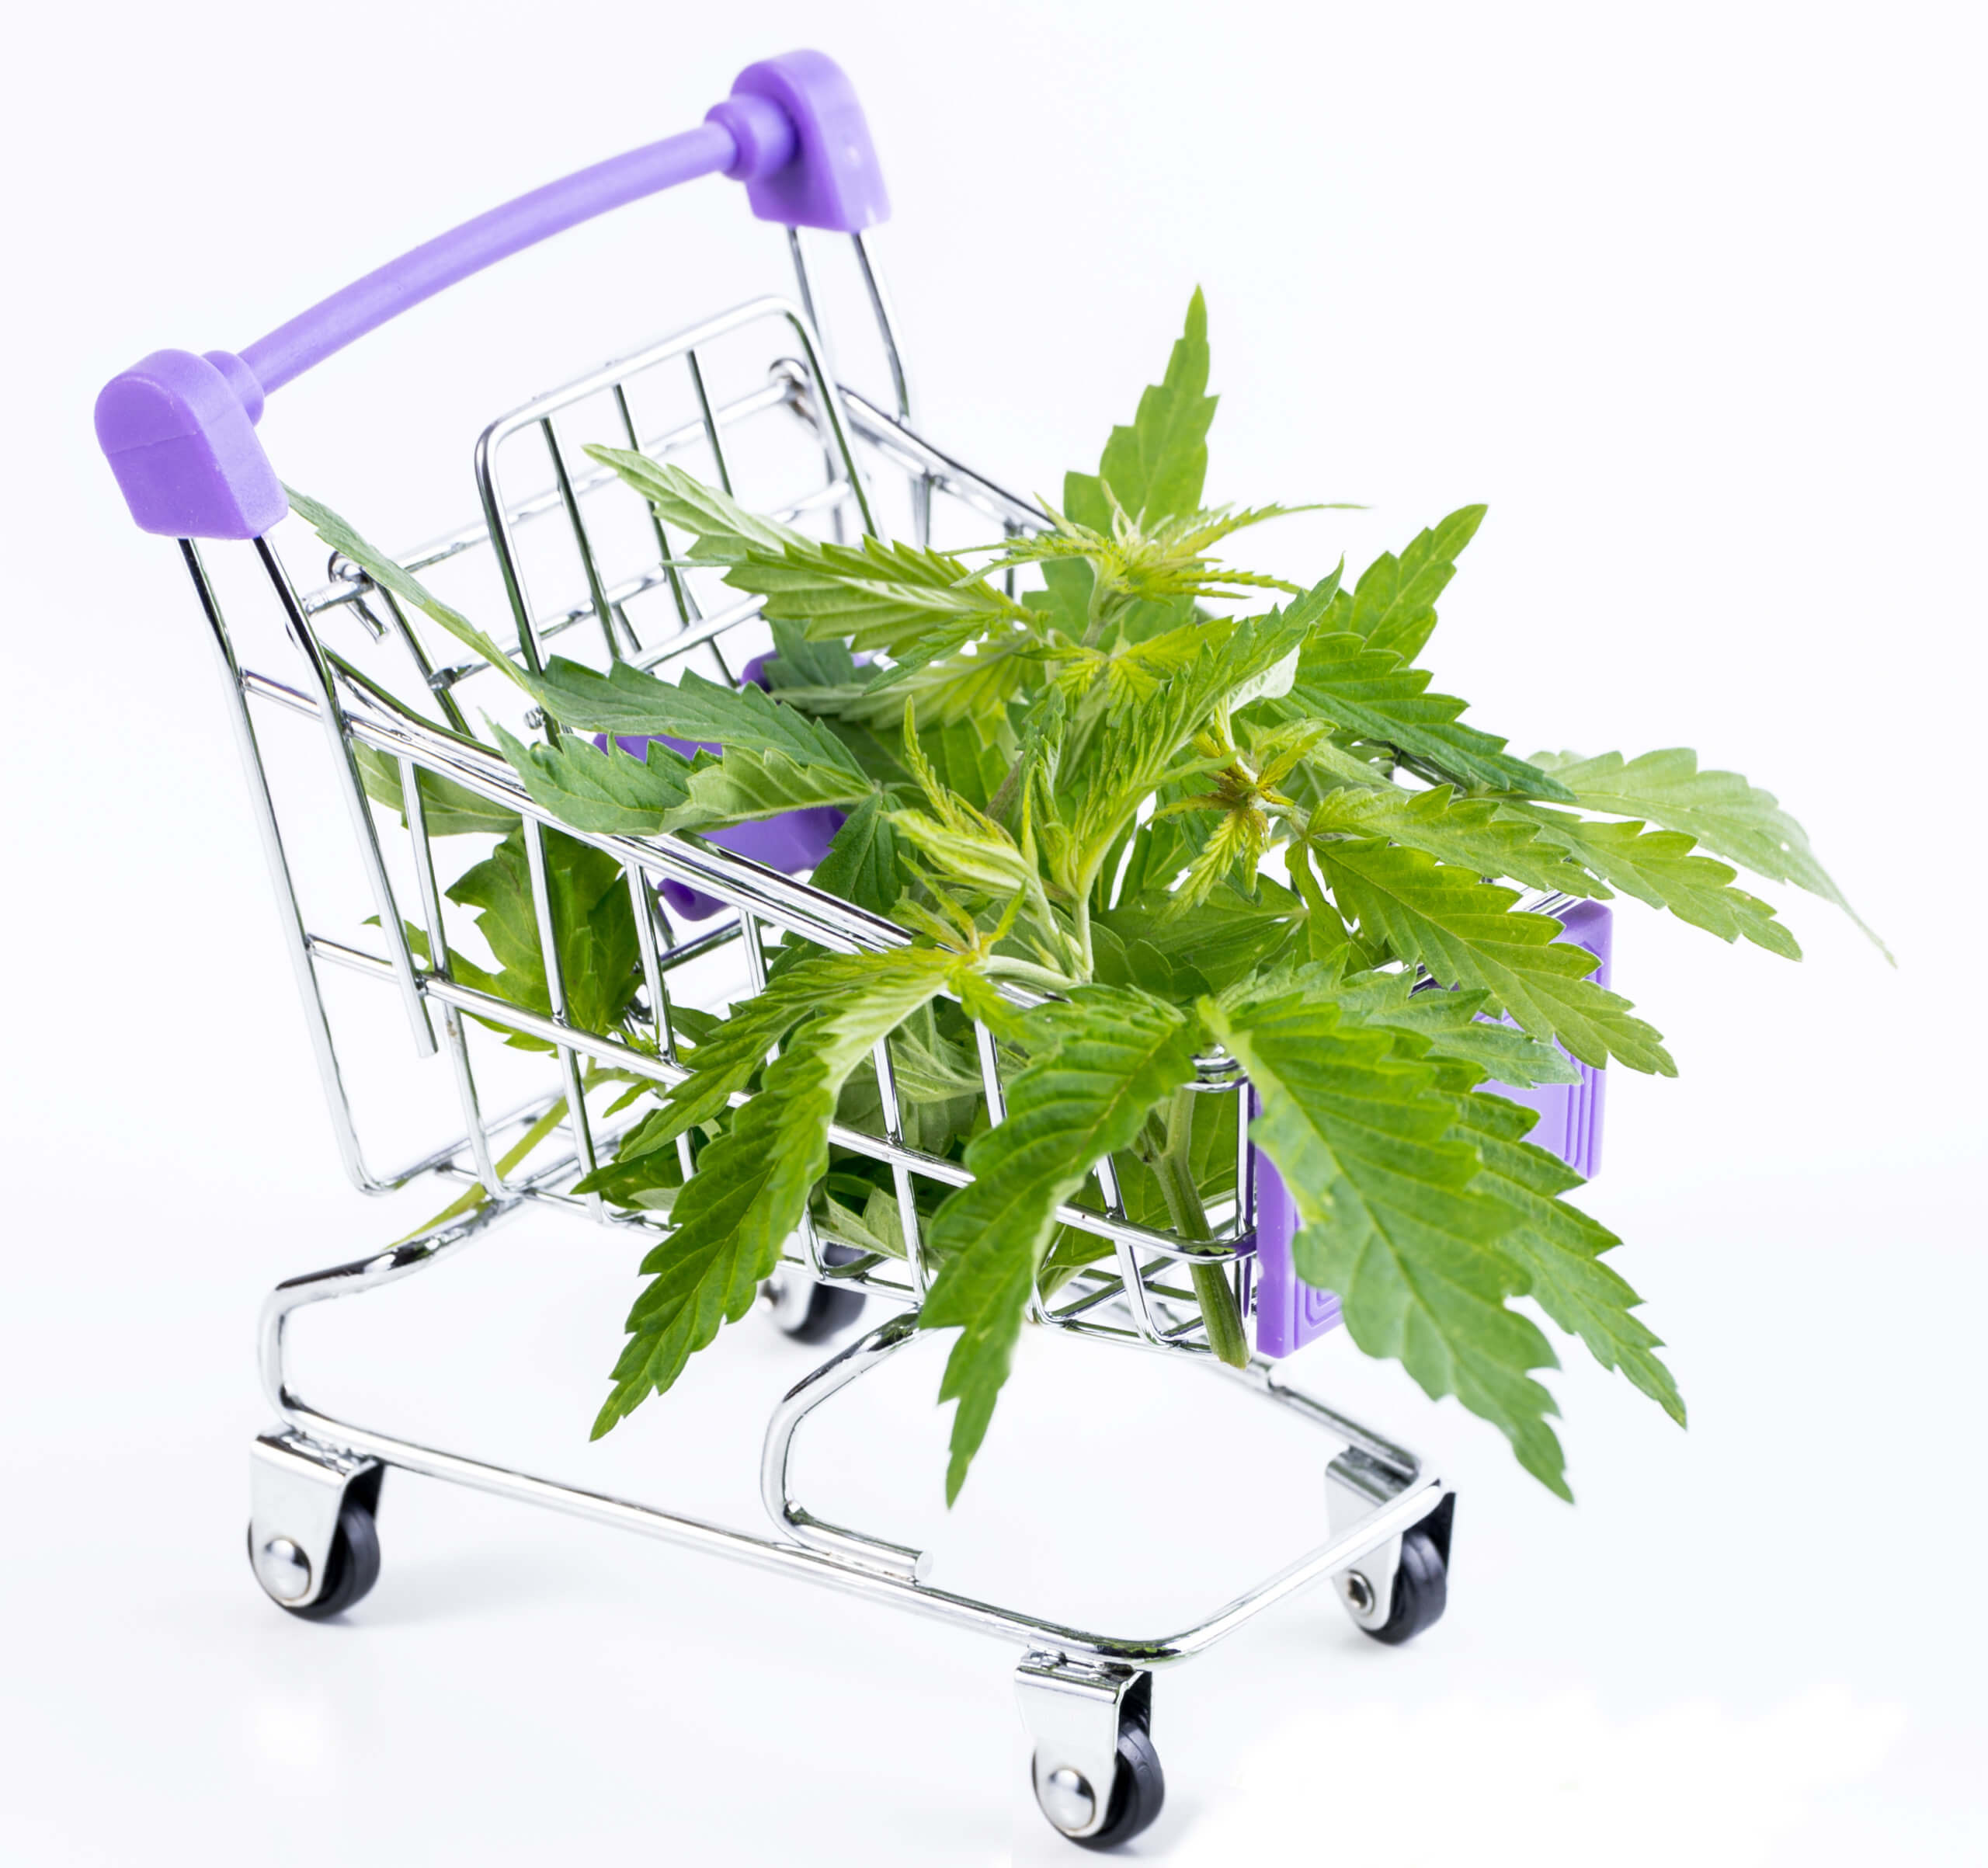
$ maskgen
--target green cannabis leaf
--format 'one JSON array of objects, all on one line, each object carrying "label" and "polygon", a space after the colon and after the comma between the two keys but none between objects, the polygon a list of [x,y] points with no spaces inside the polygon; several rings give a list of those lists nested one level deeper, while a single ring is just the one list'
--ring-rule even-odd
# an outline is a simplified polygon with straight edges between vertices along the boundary
[{"label": "green cannabis leaf", "polygon": [[489,635],[478,629],[454,609],[433,595],[414,576],[360,537],[355,528],[329,507],[287,485],[285,491],[290,508],[311,526],[322,541],[364,572],[376,585],[414,606],[486,661],[516,680],[522,680],[522,670]]},{"label": "green cannabis leaf", "polygon": [[[599,1438],[648,1397],[673,1386],[691,1354],[713,1341],[721,1323],[743,1317],[805,1210],[810,1191],[827,1167],[826,1131],[842,1085],[877,1042],[944,987],[960,963],[953,955],[916,948],[885,955],[832,957],[860,964],[832,968],[841,990],[832,1004],[794,1030],[780,1057],[765,1068],[760,1086],[700,1154],[694,1173],[671,1207],[672,1233],[644,1259],[641,1271],[651,1281],[628,1317],[629,1343],[613,1371],[613,1386],[593,1428]],[[805,962],[785,976],[812,993],[825,991],[831,961]],[[713,1098],[707,1085],[700,1104],[709,1108]]]},{"label": "green cannabis leaf", "polygon": [[1815,857],[1806,833],[1771,794],[1752,786],[1736,773],[1699,771],[1695,753],[1685,748],[1649,753],[1627,763],[1614,752],[1585,760],[1573,753],[1537,754],[1534,762],[1552,773],[1569,798],[1583,808],[1645,820],[1695,838],[1698,844],[1771,881],[1792,882],[1840,908],[1889,959],[1883,943],[1857,914]]},{"label": "green cannabis leaf", "polygon": [[1347,1025],[1336,1005],[1298,992],[1229,1008],[1204,1001],[1203,1017],[1249,1073],[1265,1102],[1253,1132],[1290,1187],[1305,1223],[1294,1244],[1301,1276],[1339,1293],[1347,1328],[1363,1350],[1397,1358],[1433,1397],[1450,1393],[1507,1432],[1524,1466],[1565,1497],[1562,1452],[1546,1418],[1558,1410],[1531,1371],[1558,1365],[1543,1334],[1506,1301],[1524,1289],[1524,1274],[1500,1245],[1514,1223],[1511,1209],[1478,1186],[1482,1164],[1475,1148],[1451,1133],[1455,1112],[1435,1066],[1403,1052],[1389,1032]]},{"label": "green cannabis leaf", "polygon": [[1437,778],[1556,800],[1570,796],[1562,784],[1538,767],[1507,755],[1504,740],[1461,724],[1464,701],[1427,691],[1430,677],[1388,649],[1374,648],[1357,635],[1326,631],[1308,636],[1291,688],[1277,710],[1284,718],[1321,718],[1358,738],[1395,746],[1406,759],[1423,760]]},{"label": "green cannabis leaf", "polygon": [[941,1383],[940,1400],[957,1399],[947,1479],[948,1503],[956,1498],[971,1459],[984,1439],[999,1390],[1006,1382],[1027,1302],[1053,1227],[1055,1209],[1076,1192],[1098,1160],[1132,1144],[1152,1104],[1193,1077],[1192,1024],[1181,1012],[1132,989],[1077,988],[1068,1002],[1041,1007],[1025,1018],[1020,1038],[1031,1059],[1009,1087],[1007,1118],[968,1147],[964,1159],[976,1179],[949,1197],[933,1223],[931,1245],[944,1265],[926,1300],[922,1321],[928,1327],[961,1327]]},{"label": "green cannabis leaf", "polygon": [[1444,863],[1409,845],[1356,838],[1323,846],[1318,854],[1340,905],[1399,958],[1424,965],[1439,983],[1484,990],[1492,1003],[1536,1036],[1555,1038],[1580,1060],[1600,1068],[1614,1057],[1634,1070],[1672,1076],[1677,1069],[1651,1027],[1630,1015],[1629,1002],[1587,980],[1597,961],[1587,949],[1555,939],[1560,924],[1547,916],[1513,910],[1519,892],[1481,881],[1473,871]]},{"label": "green cannabis leaf", "polygon": [[728,687],[686,670],[677,682],[667,682],[622,662],[601,673],[562,657],[554,657],[541,676],[520,677],[536,698],[566,725],[621,736],[666,736],[758,753],[780,753],[801,763],[836,765],[857,770],[852,757],[829,728],[752,684]]},{"label": "green cannabis leaf", "polygon": [[1096,476],[1075,473],[1066,476],[1064,504],[1073,519],[1094,529],[1103,529],[1110,519],[1105,486],[1125,511],[1157,522],[1194,513],[1200,507],[1208,466],[1207,440],[1218,399],[1205,394],[1211,363],[1204,297],[1197,287],[1190,298],[1183,336],[1173,345],[1163,380],[1142,391],[1133,425],[1113,428]]},{"label": "green cannabis leaf", "polygon": [[1538,1119],[1534,1112],[1491,1094],[1463,1094],[1452,1098],[1458,1117],[1450,1134],[1475,1146],[1483,1165],[1475,1186],[1519,1214],[1519,1223],[1499,1240],[1499,1250],[1524,1271],[1527,1291],[1558,1326],[1582,1340],[1603,1367],[1618,1369],[1682,1426],[1686,1409],[1669,1370],[1654,1353],[1662,1343],[1632,1312],[1641,1300],[1601,1257],[1621,1243],[1612,1233],[1559,1197],[1582,1183],[1562,1160],[1524,1139]]},{"label": "green cannabis leaf", "polygon": [[[787,941],[727,1017],[671,1003],[682,1080],[628,1091],[641,1113],[579,1188],[661,1226],[596,1433],[664,1389],[751,1298],[804,1223],[878,1263],[907,1258],[913,1221],[932,1278],[919,1324],[949,1332],[950,1503],[986,1438],[1031,1305],[1087,1278],[1083,1305],[1109,1302],[1110,1244],[1074,1220],[1104,1210],[1107,1178],[1131,1223],[1172,1233],[1201,1329],[1179,1339],[1233,1363],[1248,1359],[1247,1327],[1221,1258],[1247,1245],[1246,1140],[1277,1167],[1302,1219],[1291,1248],[1302,1278],[1338,1293],[1352,1340],[1498,1426],[1528,1472],[1569,1495],[1545,1372],[1556,1359],[1524,1299],[1683,1423],[1685,1407],[1604,1227],[1569,1202],[1579,1177],[1531,1139],[1536,1118],[1499,1091],[1573,1083],[1609,1065],[1673,1075],[1664,1045],[1549,911],[1568,899],[1627,898],[1792,960],[1800,949],[1774,908],[1736,885],[1737,867],[1849,908],[1799,826],[1771,795],[1683,751],[1517,758],[1422,665],[1482,506],[1463,505],[1361,571],[1294,580],[1233,556],[1288,506],[1210,502],[1208,314],[1197,290],[1163,374],[1037,524],[955,552],[881,541],[827,542],[636,451],[590,450],[648,509],[670,569],[707,567],[752,600],[773,643],[757,685],[554,659],[529,669],[304,495],[294,507],[367,577],[501,668],[562,727],[537,745],[490,729],[537,811],[586,836],[669,837],[829,807],[846,815],[812,875],[813,886],[897,925],[911,944],[885,953],[836,954]],[[420,794],[429,832],[496,840],[447,892],[474,915],[494,968],[411,937],[417,955],[478,990],[543,1013],[548,997],[521,819],[431,773]],[[551,832],[545,865],[573,1022],[633,1043],[641,967],[627,878],[603,851]],[[361,778],[382,809],[404,809],[400,763],[360,748]],[[1215,1065],[1243,1070],[1258,1108],[1199,1091]],[[855,1143],[887,1130],[907,1150],[880,1161]],[[983,1070],[999,1070],[1006,1108],[988,1107]]]}]

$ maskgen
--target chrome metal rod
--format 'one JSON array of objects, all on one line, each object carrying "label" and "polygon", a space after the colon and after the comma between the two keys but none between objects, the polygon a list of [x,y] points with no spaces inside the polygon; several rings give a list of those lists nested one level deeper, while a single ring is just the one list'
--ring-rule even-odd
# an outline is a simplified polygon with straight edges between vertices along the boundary
[{"label": "chrome metal rod", "polygon": [[495,1202],[430,1235],[366,1260],[287,1282],[265,1303],[262,1364],[265,1389],[284,1424],[321,1444],[414,1472],[798,1578],[1037,1650],[1149,1670],[1178,1664],[1225,1638],[1261,1611],[1347,1567],[1428,1516],[1447,1492],[1439,1480],[1421,1480],[1344,1533],[1327,1540],[1208,1616],[1176,1633],[1154,1638],[1124,1638],[1087,1631],[937,1588],[829,1552],[767,1538],[430,1448],[335,1418],[309,1406],[287,1386],[285,1323],[290,1312],[306,1303],[360,1294],[400,1280],[452,1254],[518,1209],[518,1202]]},{"label": "chrome metal rod", "polygon": [[392,958],[396,983],[419,1056],[433,1056],[438,1047],[415,979],[413,960],[374,826],[346,715],[339,705],[331,665],[282,562],[266,537],[257,537],[253,544],[287,620],[289,632],[311,669],[318,687],[320,713],[335,782],[346,805],[357,851]]},{"label": "chrome metal rod", "polygon": [[800,1543],[908,1581],[922,1580],[927,1563],[921,1552],[820,1520],[796,1502],[788,1481],[794,1435],[808,1414],[843,1387],[878,1365],[917,1338],[919,1318],[915,1312],[898,1313],[822,1365],[787,1393],[770,1416],[762,1452],[761,1498],[774,1522]]}]

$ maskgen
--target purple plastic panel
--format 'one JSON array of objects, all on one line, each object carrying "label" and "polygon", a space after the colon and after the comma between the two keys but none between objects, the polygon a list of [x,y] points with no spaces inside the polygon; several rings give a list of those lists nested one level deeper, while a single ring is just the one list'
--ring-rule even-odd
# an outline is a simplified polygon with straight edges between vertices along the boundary
[{"label": "purple plastic panel", "polygon": [[1257,1353],[1273,1358],[1286,1355],[1337,1326],[1341,1320],[1340,1300],[1335,1293],[1305,1284],[1296,1276],[1291,1243],[1300,1224],[1295,1203],[1274,1164],[1261,1150],[1253,1149],[1256,1202],[1256,1344]]},{"label": "purple plastic panel", "polygon": [[266,395],[411,307],[504,258],[611,210],[707,174],[724,173],[746,183],[756,215],[798,224],[856,232],[887,218],[888,202],[860,104],[841,69],[821,53],[800,50],[748,67],[727,99],[698,127],[589,167],[478,217],[377,269],[247,346],[242,354],[159,350],[109,384],[97,401],[97,433],[135,520],[145,530],[178,537],[240,539],[259,536],[288,510],[280,483],[254,432]]},{"label": "purple plastic panel", "polygon": [[[805,808],[728,829],[700,833],[707,841],[789,875],[816,868],[825,856],[831,840],[845,820],[845,814],[832,806]],[[715,898],[672,878],[659,883],[659,892],[669,907],[686,920],[702,921],[718,912],[725,905]],[[688,741],[667,736],[616,736],[616,744],[629,756],[645,760],[652,738],[689,758],[700,750],[721,755],[722,747],[717,743]],[[763,670],[769,656],[760,655],[747,662],[740,680],[766,688]],[[594,743],[605,750],[606,735],[595,735]]]},{"label": "purple plastic panel", "polygon": [[[1287,1355],[1335,1327],[1341,1320],[1338,1296],[1305,1284],[1295,1272],[1291,1242],[1300,1223],[1294,1202],[1275,1165],[1260,1150],[1252,1150],[1256,1192],[1256,1348],[1259,1354],[1274,1358]],[[1576,1083],[1526,1088],[1489,1082],[1482,1088],[1538,1111],[1539,1119],[1527,1139],[1565,1160],[1585,1178],[1593,1178],[1599,1167],[1607,1073],[1583,1064]],[[1575,941],[1596,955],[1599,964],[1590,977],[1603,987],[1611,983],[1612,914],[1606,903],[1583,901],[1561,916],[1563,939]]]},{"label": "purple plastic panel", "polygon": [[[1571,1085],[1544,1085],[1527,1088],[1490,1083],[1482,1087],[1538,1112],[1539,1120],[1526,1139],[1564,1159],[1584,1179],[1594,1179],[1600,1166],[1602,1132],[1607,1083],[1607,1073],[1580,1064],[1579,1080]],[[1573,941],[1596,955],[1599,965],[1589,976],[1597,986],[1607,989],[1612,983],[1612,912],[1606,903],[1585,900],[1562,915],[1565,939]]]}]

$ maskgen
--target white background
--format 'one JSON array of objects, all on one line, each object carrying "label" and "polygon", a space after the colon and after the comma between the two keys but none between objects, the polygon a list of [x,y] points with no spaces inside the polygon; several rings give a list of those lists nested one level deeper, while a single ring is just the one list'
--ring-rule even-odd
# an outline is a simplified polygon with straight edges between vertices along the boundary
[{"label": "white background", "polygon": [[[1684,1434],[1583,1361],[1555,1380],[1580,1504],[1548,1499],[1496,1435],[1335,1340],[1306,1358],[1315,1380],[1424,1449],[1461,1488],[1448,1619],[1411,1650],[1382,1650],[1313,1595],[1159,1685],[1156,1731],[1170,1776],[1141,1859],[1620,1863],[1962,1862],[1987,1851],[1981,1603],[1979,994],[1972,951],[1982,623],[1979,15],[1958,6],[345,5],[39,9],[9,28],[0,1858],[25,1863],[1067,1860],[1024,1789],[1012,1654],[969,1637],[405,1477],[388,1479],[384,1578],[346,1625],[300,1625],[254,1590],[240,1556],[246,1445],[263,1423],[248,1355],[258,1292],[281,1275],[358,1254],[419,1216],[343,1188],[308,1059],[198,621],[169,545],[139,537],[89,437],[96,388],[165,344],[235,349],[369,266],[508,195],[697,120],[751,57],[816,43],[855,78],[890,183],[895,217],[879,239],[913,346],[925,426],[999,478],[1050,492],[1128,412],[1205,286],[1222,398],[1211,492],[1218,498],[1355,499],[1370,511],[1292,522],[1277,562],[1314,576],[1472,500],[1492,512],[1444,608],[1443,685],[1520,750],[1689,745],[1776,790],[1898,956],[1895,972],[1838,915],[1788,903],[1805,965],[1717,943],[1633,908],[1623,915],[1618,979],[1670,1037],[1680,1081],[1614,1084],[1610,1157],[1591,1197],[1649,1301],[1694,1413]],[[933,1541],[940,1579],[1136,1632],[1177,1624],[1316,1536],[1318,1451],[1208,1384],[1079,1345],[1036,1349],[949,1525],[930,1358],[823,1429],[805,1475],[825,1508]],[[485,277],[284,390],[262,433],[285,475],[408,542],[467,516],[468,440],[488,415],[773,277],[777,239],[722,182],[631,210]],[[302,1340],[307,1387],[362,1417],[750,1523],[756,1426],[802,1355],[757,1323],[731,1331],[710,1365],[602,1449],[583,1440],[631,1268],[558,1226]]]}]

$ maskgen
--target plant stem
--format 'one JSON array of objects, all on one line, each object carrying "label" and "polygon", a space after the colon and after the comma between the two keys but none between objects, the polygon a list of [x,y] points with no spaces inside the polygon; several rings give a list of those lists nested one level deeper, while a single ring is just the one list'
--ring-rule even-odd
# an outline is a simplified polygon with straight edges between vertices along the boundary
[{"label": "plant stem", "polygon": [[[558,1125],[567,1114],[567,1101],[562,1095],[524,1132],[517,1143],[494,1164],[499,1180],[511,1173]],[[477,1210],[488,1198],[488,1190],[479,1181],[459,1198],[395,1243],[401,1245],[454,1219]]]},{"label": "plant stem", "polygon": [[1010,956],[997,955],[983,962],[980,969],[985,976],[997,979],[1005,978],[1058,993],[1067,990],[1076,983],[1050,969]]},{"label": "plant stem", "polygon": [[[1211,1237],[1204,1207],[1194,1181],[1190,1152],[1195,1092],[1185,1085],[1175,1091],[1168,1112],[1164,1146],[1149,1157],[1176,1233],[1185,1240],[1205,1240]],[[1187,1262],[1192,1285],[1202,1311],[1210,1347],[1223,1363],[1237,1369],[1248,1365],[1249,1351],[1240,1313],[1224,1265],[1190,1258]]]}]

